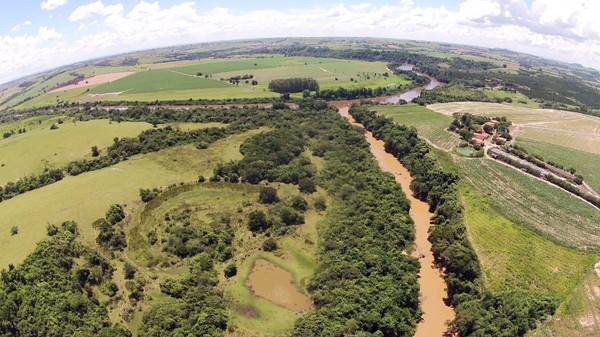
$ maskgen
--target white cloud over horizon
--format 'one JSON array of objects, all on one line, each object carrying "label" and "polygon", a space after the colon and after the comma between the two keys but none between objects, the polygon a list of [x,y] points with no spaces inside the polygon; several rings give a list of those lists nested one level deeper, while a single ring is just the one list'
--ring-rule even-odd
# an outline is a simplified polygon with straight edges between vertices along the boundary
[{"label": "white cloud over horizon", "polygon": [[[525,0],[461,0],[457,10],[450,10],[444,7],[421,7],[412,0],[397,1],[393,4],[380,5],[369,3],[351,5],[343,3],[285,10],[267,9],[244,11],[222,7],[201,11],[197,9],[197,4],[189,1],[170,6],[161,6],[158,1],[152,2],[141,1],[128,9],[121,3],[107,5],[99,0],[75,8],[67,18],[76,25],[71,29],[79,34],[75,39],[70,32],[41,26],[36,35],[0,35],[0,83],[25,75],[54,67],[101,56],[151,48],[208,41],[251,38],[320,36],[362,36],[437,41],[505,48],[569,62],[579,63],[600,69],[600,20],[595,19],[596,13],[600,13],[600,3],[589,0],[533,0],[530,7]],[[48,0],[43,3],[60,3],[66,0]]]},{"label": "white cloud over horizon", "polygon": [[67,0],[43,0],[41,4],[41,8],[45,10],[53,10],[66,4],[67,2]]}]

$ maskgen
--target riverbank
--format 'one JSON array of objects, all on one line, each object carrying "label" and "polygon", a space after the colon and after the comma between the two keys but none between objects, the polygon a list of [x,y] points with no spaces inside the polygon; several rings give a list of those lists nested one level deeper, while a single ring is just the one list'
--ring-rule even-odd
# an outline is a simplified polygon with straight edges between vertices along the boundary
[{"label": "riverbank", "polygon": [[[428,239],[429,235],[430,220],[433,214],[429,210],[429,204],[415,198],[410,191],[410,183],[412,179],[407,169],[392,155],[386,152],[383,141],[375,139],[371,132],[365,131],[365,137],[370,146],[371,151],[383,171],[392,173],[397,181],[401,186],[411,204],[410,215],[414,221],[416,232],[414,257],[419,258],[421,265],[419,275],[420,297],[421,308],[423,312],[422,321],[418,324],[415,337],[430,337],[443,336],[448,332],[447,322],[453,320],[455,316],[453,308],[447,305],[444,300],[447,296],[446,285],[442,272],[434,263],[431,244]],[[349,119],[352,124],[361,127],[363,126],[357,122],[348,114],[349,106],[342,107],[338,109],[342,116]]]}]

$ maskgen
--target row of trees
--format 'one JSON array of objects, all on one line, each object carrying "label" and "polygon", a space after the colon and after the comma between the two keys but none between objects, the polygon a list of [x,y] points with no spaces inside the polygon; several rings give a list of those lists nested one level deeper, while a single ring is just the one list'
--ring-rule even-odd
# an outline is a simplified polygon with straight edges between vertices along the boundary
[{"label": "row of trees", "polygon": [[303,90],[315,91],[319,90],[319,84],[315,79],[311,78],[289,78],[287,79],[276,79],[271,81],[268,86],[269,90],[283,94],[286,93],[299,93],[305,91]]},{"label": "row of trees", "polygon": [[464,213],[457,187],[459,178],[456,174],[444,171],[429,152],[430,148],[417,134],[416,129],[396,124],[391,120],[378,116],[366,106],[353,106],[350,110],[351,115],[377,138],[384,140],[386,150],[400,160],[409,170],[413,178],[411,189],[418,199],[427,201],[434,214],[432,220],[435,225],[430,235],[434,257],[445,268],[450,302],[455,306],[456,318],[453,325],[462,336],[522,336],[548,315],[553,314],[558,305],[558,300],[543,291],[515,290],[493,293],[486,289],[483,283],[481,270],[477,256],[468,239],[463,217]]}]

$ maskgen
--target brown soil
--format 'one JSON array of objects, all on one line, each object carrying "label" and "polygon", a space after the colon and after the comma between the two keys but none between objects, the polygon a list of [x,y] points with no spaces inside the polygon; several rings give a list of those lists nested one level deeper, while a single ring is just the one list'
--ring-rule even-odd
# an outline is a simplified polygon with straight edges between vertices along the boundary
[{"label": "brown soil", "polygon": [[243,306],[239,306],[234,309],[240,314],[247,318],[254,319],[261,317],[259,313],[254,307],[250,306]]},{"label": "brown soil", "polygon": [[[406,168],[394,157],[385,151],[383,141],[375,139],[370,132],[366,132],[365,137],[370,145],[371,150],[382,170],[393,174],[396,180],[401,186],[411,204],[410,215],[415,222],[416,232],[415,249],[413,256],[420,259],[421,267],[419,274],[420,296],[421,307],[423,311],[422,321],[418,324],[415,337],[444,337],[448,332],[447,322],[453,320],[455,316],[453,308],[445,304],[444,300],[447,296],[446,287],[442,272],[434,263],[433,256],[431,250],[432,246],[428,239],[429,234],[430,220],[433,214],[429,212],[429,205],[413,197],[410,191],[410,183],[412,179]],[[354,125],[362,126],[356,123],[349,114],[347,107],[339,107],[340,114],[350,119]]]},{"label": "brown soil", "polygon": [[88,78],[84,79],[80,81],[76,84],[66,86],[54,89],[49,93],[59,92],[79,88],[100,84],[103,84],[123,78],[130,75],[134,74],[136,72],[117,72],[119,73],[114,73],[98,75]]},{"label": "brown soil", "polygon": [[309,297],[302,293],[294,282],[291,273],[264,259],[257,259],[251,272],[246,279],[246,284],[256,296],[266,299],[276,304],[284,307],[295,312],[303,312],[312,309],[313,305]]}]

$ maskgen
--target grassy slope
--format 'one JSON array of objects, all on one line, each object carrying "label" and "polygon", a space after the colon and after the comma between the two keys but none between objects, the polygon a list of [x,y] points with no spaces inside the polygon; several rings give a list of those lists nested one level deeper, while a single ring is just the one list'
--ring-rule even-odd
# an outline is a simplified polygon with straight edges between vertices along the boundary
[{"label": "grassy slope", "polygon": [[[95,232],[90,226],[92,221],[103,216],[110,203],[136,203],[139,199],[139,188],[146,188],[163,186],[178,182],[195,180],[199,174],[209,174],[216,163],[221,160],[232,160],[244,139],[258,132],[254,130],[241,135],[237,135],[218,142],[206,150],[197,150],[191,145],[173,148],[150,154],[136,157],[108,168],[82,174],[76,177],[68,177],[59,182],[18,196],[12,199],[0,203],[0,245],[3,250],[0,256],[0,267],[5,267],[10,263],[20,263],[34,248],[36,243],[46,236],[46,223],[59,223],[66,220],[75,220],[79,222],[83,240],[89,242],[95,240]],[[19,226],[19,235],[10,236],[10,228],[15,225]]]},{"label": "grassy slope", "polygon": [[445,130],[452,121],[451,117],[435,112],[425,107],[414,104],[409,104],[405,105],[388,105],[374,106],[373,110],[384,116],[392,118],[395,122],[415,127],[421,136],[426,139],[439,148],[446,150],[450,150],[456,146],[459,142],[459,138]]},{"label": "grassy slope", "polygon": [[564,244],[575,247],[596,249],[600,249],[600,211],[594,207],[560,189],[526,175],[514,169],[488,159],[457,159],[457,164],[468,178],[478,189],[482,193],[488,196],[493,207],[502,215],[512,221],[526,226],[535,231]]},{"label": "grassy slope", "polygon": [[597,173],[600,172],[600,154],[596,154],[573,149],[566,147],[533,140],[523,139],[517,139],[517,145],[522,146],[531,153],[541,155],[544,159],[553,161],[561,164],[568,168],[573,167],[580,173],[589,184],[597,190],[600,190],[600,175]]},{"label": "grassy slope", "polygon": [[95,145],[102,149],[110,145],[115,137],[134,137],[144,130],[151,128],[150,124],[142,122],[111,123],[107,120],[96,120],[74,123],[70,120],[63,118],[64,124],[56,124],[59,128],[51,131],[45,122],[34,129],[22,134],[16,134],[7,139],[0,140],[0,162],[5,165],[0,168],[0,184],[4,185],[7,181],[13,181],[24,176],[41,172],[46,167],[54,167],[62,165],[90,154],[90,148]]}]

